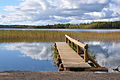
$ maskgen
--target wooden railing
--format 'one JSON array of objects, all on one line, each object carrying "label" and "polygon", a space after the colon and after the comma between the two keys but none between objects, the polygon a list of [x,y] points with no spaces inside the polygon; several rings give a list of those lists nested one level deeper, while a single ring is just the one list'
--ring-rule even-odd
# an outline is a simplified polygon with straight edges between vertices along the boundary
[{"label": "wooden railing", "polygon": [[69,44],[70,46],[71,44],[74,49],[75,47],[76,52],[79,54],[84,54],[84,56],[83,57],[85,62],[88,62],[89,60],[97,67],[101,67],[90,55],[89,57],[88,50],[88,44],[84,44],[80,42],[79,41],[72,38],[67,35],[65,35],[65,42]]}]

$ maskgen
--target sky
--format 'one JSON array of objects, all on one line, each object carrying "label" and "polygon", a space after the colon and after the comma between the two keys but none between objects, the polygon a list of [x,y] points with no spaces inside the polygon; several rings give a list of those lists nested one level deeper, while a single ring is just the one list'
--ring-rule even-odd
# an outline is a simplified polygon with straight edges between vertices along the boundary
[{"label": "sky", "polygon": [[53,24],[64,23],[62,24],[69,23],[73,24],[86,23],[98,21],[120,21],[120,0],[0,0],[0,24],[23,25],[42,25]]}]

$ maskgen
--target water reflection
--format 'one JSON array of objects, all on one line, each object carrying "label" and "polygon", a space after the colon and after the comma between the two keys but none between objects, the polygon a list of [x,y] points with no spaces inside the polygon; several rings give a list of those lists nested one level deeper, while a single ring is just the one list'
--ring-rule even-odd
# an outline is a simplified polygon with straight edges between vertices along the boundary
[{"label": "water reflection", "polygon": [[52,58],[53,53],[53,49],[50,47],[54,44],[52,43],[41,43],[43,42],[35,43],[37,42],[31,43],[26,43],[22,42],[24,43],[0,43],[0,71],[18,70],[27,71],[57,71],[57,68],[54,64],[52,59],[53,57]]},{"label": "water reflection", "polygon": [[[57,69],[55,65],[53,65],[53,61],[52,58],[53,54],[53,49],[50,47],[55,43],[41,43],[43,42],[35,43],[37,42],[31,43],[26,43],[22,42],[24,43],[1,43],[0,46],[0,71],[13,70],[23,70],[40,71],[57,71]],[[119,64],[120,66],[120,43],[112,42],[102,42],[94,41],[92,42],[86,42],[89,46],[90,53],[94,53],[95,55],[95,57],[98,63],[103,66],[109,68],[109,72],[115,72],[112,69],[116,68]]]},{"label": "water reflection", "polygon": [[119,64],[120,66],[120,43],[110,42],[112,43],[106,42],[100,42],[95,41],[91,42],[86,42],[89,46],[89,48],[90,52],[95,54],[96,59],[99,64],[103,66],[108,68],[109,70],[109,72],[114,72],[112,69],[116,68]]},{"label": "water reflection", "polygon": [[33,59],[40,60],[52,60],[52,55],[53,51],[51,47],[52,45],[52,43],[13,43],[15,44],[7,45],[4,47],[8,50],[16,50],[21,52],[22,54],[22,56],[27,57],[29,57]]}]

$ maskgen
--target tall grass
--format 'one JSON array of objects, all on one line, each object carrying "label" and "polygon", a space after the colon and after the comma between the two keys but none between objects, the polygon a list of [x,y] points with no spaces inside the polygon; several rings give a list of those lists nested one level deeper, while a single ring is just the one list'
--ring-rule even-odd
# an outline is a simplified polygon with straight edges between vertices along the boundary
[{"label": "tall grass", "polygon": [[0,30],[0,42],[36,42],[40,41],[45,42],[51,42],[64,41],[64,37],[65,39],[64,35],[66,34],[72,37],[73,38],[78,39],[83,42],[86,41],[92,41],[96,40],[103,41],[120,41],[120,32],[104,33],[88,32],[79,32],[81,33],[74,32],[70,32],[54,31],[28,31],[12,30]]}]

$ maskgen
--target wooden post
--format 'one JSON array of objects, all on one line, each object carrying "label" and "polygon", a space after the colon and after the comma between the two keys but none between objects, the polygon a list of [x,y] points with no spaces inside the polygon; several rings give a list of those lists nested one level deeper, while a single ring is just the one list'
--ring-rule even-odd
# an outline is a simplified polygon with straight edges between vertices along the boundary
[{"label": "wooden post", "polygon": [[64,71],[64,68],[62,62],[59,66],[59,71]]},{"label": "wooden post", "polygon": [[68,43],[68,40],[65,36],[65,42]]},{"label": "wooden post", "polygon": [[87,62],[88,60],[88,46],[87,43],[84,49],[84,61]]},{"label": "wooden post", "polygon": [[77,45],[77,53],[80,54],[80,46]]},{"label": "wooden post", "polygon": [[83,54],[84,53],[80,46],[78,44],[77,47],[77,53],[79,54]]},{"label": "wooden post", "polygon": [[75,48],[75,45],[72,41],[72,47]]},{"label": "wooden post", "polygon": [[68,44],[72,43],[71,42],[68,38]]},{"label": "wooden post", "polygon": [[70,42],[68,38],[68,40],[68,45]]},{"label": "wooden post", "polygon": [[55,42],[54,47],[58,53],[58,50]]},{"label": "wooden post", "polygon": [[57,48],[56,43],[55,42],[54,47],[56,50]]}]

